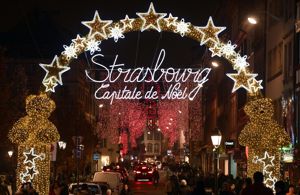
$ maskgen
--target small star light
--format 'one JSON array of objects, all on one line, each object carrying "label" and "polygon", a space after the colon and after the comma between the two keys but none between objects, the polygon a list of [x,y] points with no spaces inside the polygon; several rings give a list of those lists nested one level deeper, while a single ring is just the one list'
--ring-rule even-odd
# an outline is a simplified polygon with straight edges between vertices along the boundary
[{"label": "small star light", "polygon": [[257,80],[254,78],[253,78],[250,83],[250,85],[253,93],[254,91],[254,93],[258,92],[259,89],[263,89],[263,88],[262,84],[261,86],[262,80]]},{"label": "small star light", "polygon": [[249,66],[249,63],[245,60],[247,60],[247,56],[245,54],[242,58],[240,55],[241,54],[237,54],[236,58],[234,60],[234,65],[233,69],[238,71],[239,70],[245,70],[245,68]]},{"label": "small star light", "polygon": [[83,37],[81,39],[80,35],[77,34],[77,35],[76,39],[72,39],[72,41],[75,45],[75,47],[84,47],[84,43],[86,39]]},{"label": "small star light", "polygon": [[70,43],[72,44],[70,46],[64,45],[63,44],[64,49],[66,50],[61,53],[64,55],[66,55],[67,60],[71,60],[69,59],[74,58],[76,59],[77,58],[77,54],[78,50],[75,46],[74,43]]},{"label": "small star light", "polygon": [[46,72],[46,74],[43,80],[43,84],[45,85],[50,81],[48,80],[52,78],[61,85],[63,85],[62,78],[62,74],[70,69],[70,67],[66,66],[61,66],[59,63],[57,55],[56,54],[51,64],[39,64]]},{"label": "small star light", "polygon": [[213,22],[212,17],[210,16],[206,26],[202,27],[197,27],[197,29],[202,35],[202,36],[201,40],[200,45],[202,45],[210,41],[217,43],[219,42],[218,34],[222,32],[222,31],[226,29],[226,27],[216,27]]},{"label": "small star light", "polygon": [[277,178],[275,177],[271,177],[273,176],[270,177],[266,179],[265,179],[264,183],[266,186],[267,187],[272,189],[274,193],[275,191],[275,183],[277,182]]},{"label": "small star light", "polygon": [[26,173],[23,175],[29,176],[30,180],[33,180],[35,175],[39,174],[39,172],[36,168],[35,166],[29,167],[26,166]]},{"label": "small star light", "polygon": [[97,10],[94,15],[94,17],[92,21],[82,21],[82,24],[86,26],[90,29],[90,31],[88,35],[90,37],[92,37],[96,35],[99,35],[106,39],[107,38],[105,30],[106,27],[112,23],[112,21],[110,20],[101,20],[100,16],[99,15]]},{"label": "small star light", "polygon": [[233,94],[237,89],[242,88],[246,89],[249,92],[251,92],[250,85],[251,87],[250,83],[251,79],[252,79],[258,75],[256,74],[247,73],[247,72],[243,70],[239,70],[238,73],[226,74],[226,75],[234,81],[234,85],[232,91]]},{"label": "small star light", "polygon": [[49,92],[47,91],[55,92],[55,87],[58,85],[57,82],[53,81],[53,78],[52,78],[47,81],[49,82],[43,82],[43,84],[46,88],[46,90],[44,91]]},{"label": "small star light", "polygon": [[226,57],[227,58],[235,54],[236,52],[235,53],[235,48],[238,46],[234,44],[232,46],[231,41],[228,41],[228,43],[224,45],[221,49],[221,51]]},{"label": "small star light", "polygon": [[175,32],[177,33],[181,33],[179,34],[183,37],[186,33],[190,32],[189,25],[190,27],[190,23],[186,23],[185,24],[184,19],[180,19],[182,20],[176,24],[176,27]]},{"label": "small star light", "polygon": [[132,28],[132,23],[134,20],[135,19],[130,19],[127,14],[124,19],[121,20],[121,21],[123,24],[123,29],[125,30],[126,27],[131,28]]},{"label": "small star light", "polygon": [[119,26],[117,23],[114,27],[110,27],[111,34],[110,32],[109,37],[110,38],[112,38],[113,37],[115,42],[117,42],[119,38],[123,38],[122,39],[126,37],[123,35],[123,31]]},{"label": "small star light", "polygon": [[214,44],[214,47],[210,47],[209,49],[212,53],[211,57],[212,57],[216,56],[221,57],[222,54],[221,53],[222,44],[218,43]]},{"label": "small star light", "polygon": [[167,27],[171,27],[169,26],[173,25],[175,26],[176,24],[176,20],[177,22],[178,17],[173,17],[171,13],[169,13],[169,17],[167,18],[165,18],[165,20],[167,23]]},{"label": "small star light", "polygon": [[90,51],[90,54],[93,55],[95,51],[101,51],[101,50],[99,46],[101,42],[102,41],[97,41],[94,39],[92,39],[87,42],[87,47],[85,49],[86,51]]},{"label": "small star light", "polygon": [[161,20],[168,14],[164,13],[156,13],[155,9],[154,8],[153,4],[151,1],[149,8],[147,12],[143,13],[136,13],[143,21],[143,23],[141,31],[143,32],[144,30],[151,29],[151,28],[157,30],[159,33],[161,30],[159,23],[160,21]]}]

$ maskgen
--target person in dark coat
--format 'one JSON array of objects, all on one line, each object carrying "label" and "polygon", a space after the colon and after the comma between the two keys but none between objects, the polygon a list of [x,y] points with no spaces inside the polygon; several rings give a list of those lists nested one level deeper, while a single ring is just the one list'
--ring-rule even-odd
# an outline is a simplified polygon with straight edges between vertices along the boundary
[{"label": "person in dark coat", "polygon": [[192,195],[205,195],[206,194],[204,186],[204,182],[200,180],[198,180],[196,184],[196,186],[193,192],[192,191]]},{"label": "person in dark coat", "polygon": [[263,173],[258,171],[254,173],[253,177],[254,183],[248,188],[243,190],[242,195],[273,195],[273,191],[269,188],[264,185],[263,182]]},{"label": "person in dark coat", "polygon": [[275,191],[276,193],[274,194],[279,195],[285,195],[286,194],[285,191],[285,183],[282,181],[277,181],[275,184]]}]

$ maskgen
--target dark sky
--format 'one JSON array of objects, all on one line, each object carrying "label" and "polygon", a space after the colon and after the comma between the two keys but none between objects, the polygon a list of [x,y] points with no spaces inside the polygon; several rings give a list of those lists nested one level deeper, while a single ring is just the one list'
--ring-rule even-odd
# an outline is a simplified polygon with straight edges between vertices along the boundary
[{"label": "dark sky", "polygon": [[[16,58],[47,58],[52,59],[54,55],[59,54],[63,49],[63,45],[69,45],[72,39],[78,34],[84,35],[88,33],[88,28],[82,25],[80,21],[87,21],[92,19],[95,11],[98,9],[101,19],[110,19],[115,21],[123,18],[127,14],[131,17],[138,17],[135,12],[146,12],[151,1],[139,0],[114,1],[102,0],[69,1],[55,0],[23,1],[8,1],[5,6],[0,6],[0,45],[7,48],[7,55]],[[102,54],[112,56],[119,54],[120,61],[127,63],[134,64],[136,57],[138,66],[151,64],[154,58],[155,53],[164,47],[167,51],[166,62],[167,66],[175,66],[180,65],[191,66],[201,58],[201,54],[205,48],[201,48],[198,43],[187,38],[182,38],[178,35],[165,32],[159,33],[154,31],[140,33],[140,38],[137,45],[138,36],[137,32],[125,34],[125,39],[121,39],[117,44],[111,39],[101,43]],[[213,16],[218,7],[220,0],[192,1],[186,0],[182,1],[168,0],[157,0],[152,1],[157,12],[171,13],[180,19],[184,18],[186,22],[190,22],[195,25],[200,26],[206,25],[207,20],[210,15]],[[222,25],[215,21],[215,25]]]}]

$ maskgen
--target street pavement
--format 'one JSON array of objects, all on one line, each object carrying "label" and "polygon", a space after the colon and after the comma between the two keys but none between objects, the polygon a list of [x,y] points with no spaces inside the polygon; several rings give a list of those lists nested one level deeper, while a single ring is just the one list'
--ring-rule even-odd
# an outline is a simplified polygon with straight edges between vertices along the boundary
[{"label": "street pavement", "polygon": [[134,194],[153,195],[165,195],[166,193],[165,189],[166,179],[166,173],[163,171],[159,171],[160,176],[160,180],[158,185],[156,186],[154,186],[153,182],[144,181],[140,181],[134,182],[134,174],[132,173],[130,173],[130,187],[133,193]]}]

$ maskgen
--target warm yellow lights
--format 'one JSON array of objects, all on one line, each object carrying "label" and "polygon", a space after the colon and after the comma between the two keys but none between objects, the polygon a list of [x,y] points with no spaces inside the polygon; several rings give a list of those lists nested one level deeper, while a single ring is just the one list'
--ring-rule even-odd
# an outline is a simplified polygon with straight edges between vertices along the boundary
[{"label": "warm yellow lights", "polygon": [[50,166],[50,144],[59,141],[59,134],[54,124],[47,119],[55,108],[55,104],[45,93],[40,95],[31,95],[26,98],[26,108],[27,116],[20,118],[9,132],[8,137],[13,143],[18,145],[18,150],[17,179],[17,185],[19,186],[23,182],[31,181],[35,189],[41,194],[49,194]]},{"label": "warm yellow lights", "polygon": [[[247,175],[251,178],[255,171],[260,171],[270,176],[270,171],[272,171],[272,177],[267,181],[269,186],[273,185],[272,178],[280,178],[280,153],[279,149],[284,146],[288,146],[290,143],[290,139],[288,135],[283,128],[276,123],[272,118],[274,111],[272,100],[268,98],[259,98],[248,102],[244,109],[250,120],[246,125],[242,131],[239,137],[239,143],[244,146],[248,146]],[[263,160],[270,157],[275,156],[269,162],[275,166],[270,167],[266,167],[266,162]],[[257,163],[257,159],[258,161],[260,157],[262,163]]]}]

